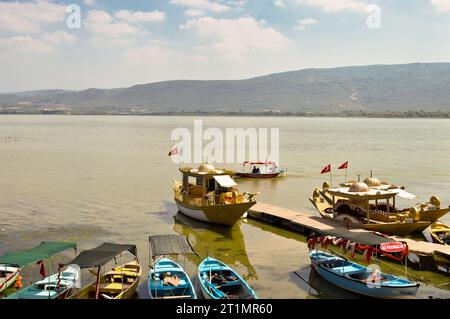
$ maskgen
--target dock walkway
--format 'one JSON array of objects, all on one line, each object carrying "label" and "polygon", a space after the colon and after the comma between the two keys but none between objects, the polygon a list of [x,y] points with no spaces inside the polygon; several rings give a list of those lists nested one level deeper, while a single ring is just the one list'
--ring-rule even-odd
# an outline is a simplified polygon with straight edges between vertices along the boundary
[{"label": "dock walkway", "polygon": [[[345,235],[349,233],[363,233],[372,234],[369,231],[357,228],[347,229],[342,223],[329,219],[325,219],[319,216],[314,216],[296,211],[269,204],[259,202],[248,211],[248,217],[257,220],[280,226],[303,234],[308,235],[313,231],[325,231],[329,230],[338,231],[345,239]],[[407,242],[410,252],[409,261],[419,268],[426,270],[437,270],[450,275],[450,246],[443,245],[422,241],[418,241],[406,238],[395,236],[391,236],[392,240]]]}]

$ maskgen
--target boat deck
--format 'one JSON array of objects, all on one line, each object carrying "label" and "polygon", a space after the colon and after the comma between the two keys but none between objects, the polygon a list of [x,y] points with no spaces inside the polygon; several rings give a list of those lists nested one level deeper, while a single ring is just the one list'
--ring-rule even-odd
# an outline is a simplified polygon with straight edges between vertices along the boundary
[{"label": "boat deck", "polygon": [[[308,236],[313,230],[322,231],[333,230],[338,231],[344,239],[348,233],[363,233],[371,234],[371,232],[363,229],[356,228],[348,229],[340,222],[335,221],[331,219],[325,219],[319,216],[315,216],[269,204],[258,202],[248,212],[248,217],[257,220],[265,222],[295,231]],[[421,269],[428,270],[438,270],[445,273],[450,275],[450,246],[421,241],[395,236],[391,236],[392,240],[403,241],[408,244],[410,252],[410,260],[413,264]],[[434,257],[436,254],[447,257],[448,265],[443,265],[438,269],[434,264]]]}]

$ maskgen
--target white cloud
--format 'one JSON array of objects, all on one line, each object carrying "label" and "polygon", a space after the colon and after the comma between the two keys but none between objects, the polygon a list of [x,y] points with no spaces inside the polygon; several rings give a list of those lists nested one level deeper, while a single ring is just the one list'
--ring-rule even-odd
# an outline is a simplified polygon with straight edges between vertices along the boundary
[{"label": "white cloud", "polygon": [[431,4],[436,7],[438,11],[445,12],[450,11],[450,1],[448,0],[431,0]]},{"label": "white cloud", "polygon": [[242,59],[244,55],[261,51],[276,51],[281,50],[290,44],[290,40],[283,35],[272,28],[264,26],[264,22],[258,21],[251,17],[232,19],[217,19],[210,17],[203,17],[190,20],[185,24],[180,26],[181,29],[192,30],[199,36],[209,43],[206,47],[213,50],[227,58],[236,59]]},{"label": "white cloud", "polygon": [[222,3],[216,2],[214,2],[210,0],[170,0],[170,3],[176,5],[182,6],[193,9],[209,11],[213,12],[218,13],[224,12],[230,10],[230,6],[227,5]]},{"label": "white cloud", "polygon": [[25,53],[45,53],[52,52],[53,50],[52,46],[43,41],[37,40],[29,36],[15,36],[8,38],[0,38],[0,48],[5,51],[13,51]]},{"label": "white cloud", "polygon": [[308,18],[306,19],[302,19],[297,21],[297,25],[293,28],[296,30],[305,30],[306,26],[308,26],[316,24],[320,21],[317,20],[312,18]]},{"label": "white cloud", "polygon": [[86,29],[97,36],[107,37],[112,38],[118,38],[124,36],[137,35],[141,32],[137,27],[132,26],[125,22],[114,22],[113,17],[104,11],[98,10],[90,10],[87,17],[84,22]]},{"label": "white cloud", "polygon": [[146,12],[138,11],[121,10],[115,13],[115,17],[116,17],[122,20],[130,23],[153,22],[162,22],[166,20],[166,14],[163,12],[157,10],[153,11]]},{"label": "white cloud", "polygon": [[0,2],[0,24],[2,30],[10,31],[20,33],[37,33],[41,31],[41,24],[49,24],[57,22],[61,22],[65,20],[66,6],[53,3],[48,1],[40,0],[36,0],[29,2]]},{"label": "white cloud", "polygon": [[[298,5],[305,5],[310,6],[317,7],[324,11],[328,12],[347,11],[366,12],[368,5],[365,1],[359,0],[282,0],[283,4],[287,2]],[[275,0],[276,3],[280,0]]]},{"label": "white cloud", "polygon": [[283,0],[274,0],[274,5],[278,7],[283,8],[285,7],[285,4]]},{"label": "white cloud", "polygon": [[46,34],[44,35],[43,36],[44,41],[50,44],[61,44],[59,43],[71,44],[75,43],[77,41],[77,37],[74,34],[63,31],[54,31],[56,32]]},{"label": "white cloud", "polygon": [[187,16],[194,17],[204,16],[205,14],[205,12],[201,10],[195,9],[189,9],[185,11],[185,13]]},{"label": "white cloud", "polygon": [[96,4],[96,0],[84,0],[84,3],[89,6],[94,6]]}]

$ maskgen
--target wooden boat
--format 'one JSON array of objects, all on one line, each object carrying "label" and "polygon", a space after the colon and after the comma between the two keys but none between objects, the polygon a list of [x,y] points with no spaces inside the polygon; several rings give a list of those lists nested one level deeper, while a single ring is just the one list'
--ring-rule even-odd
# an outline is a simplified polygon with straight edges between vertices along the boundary
[{"label": "wooden boat", "polygon": [[[112,270],[107,272],[103,275],[100,276],[99,285],[96,281],[85,287],[72,296],[73,299],[131,299],[135,294],[141,274],[141,268],[138,262],[135,260],[120,266],[112,268]],[[97,291],[99,296],[96,298]]]},{"label": "wooden boat", "polygon": [[450,245],[450,227],[446,225],[441,222],[437,222],[430,225],[430,234],[432,239],[434,243],[437,243],[446,245]]},{"label": "wooden boat", "polygon": [[70,265],[62,272],[52,275],[25,288],[16,293],[9,296],[5,299],[63,299],[68,296],[73,288],[79,287],[80,279],[80,268],[75,265]]},{"label": "wooden boat", "polygon": [[156,263],[152,269],[148,272],[148,288],[151,299],[195,299],[197,298],[194,287],[189,277],[182,267],[174,261],[167,258],[161,258]]},{"label": "wooden boat", "polygon": [[[271,161],[261,162],[251,162],[247,161],[243,163],[243,168],[242,172],[236,172],[234,175],[238,177],[245,178],[275,178],[287,175],[287,170],[278,167],[275,163]],[[247,164],[249,167],[253,166],[253,170],[246,172],[246,168]]]},{"label": "wooden boat", "polygon": [[411,298],[415,296],[419,288],[419,284],[405,279],[375,271],[363,266],[332,254],[321,250],[311,250],[309,254],[312,264],[315,269],[324,279],[337,286],[343,289],[369,297],[380,298]]},{"label": "wooden boat", "polygon": [[[84,251],[77,256],[70,264],[75,264],[82,268],[97,268],[96,276],[97,280],[76,292],[69,297],[71,299],[131,299],[134,295],[138,286],[141,273],[141,267],[136,256],[136,245],[126,245],[109,243],[105,243],[95,248]],[[116,267],[102,275],[101,272],[101,267],[109,261],[125,251],[127,251],[134,255],[134,260]]]},{"label": "wooden boat", "polygon": [[20,269],[21,268],[6,264],[0,264],[0,293],[1,293],[13,285],[15,282],[20,273]]},{"label": "wooden boat", "polygon": [[29,265],[49,258],[54,255],[70,249],[76,249],[76,244],[69,242],[62,242],[44,241],[37,246],[30,249],[7,253],[1,256],[0,257],[0,293],[4,293],[9,288],[13,286],[20,275],[21,269]]},{"label": "wooden boat", "polygon": [[[230,173],[223,170],[218,170],[209,164],[201,164],[198,169],[184,168],[180,169],[182,176],[182,183],[174,181],[174,199],[180,212],[194,219],[204,222],[212,223],[230,226],[236,223],[256,202],[254,199],[255,193],[241,193],[237,190],[235,181],[230,177]],[[246,194],[249,197],[245,198]]]},{"label": "wooden boat", "polygon": [[[223,252],[222,261],[231,266],[236,265],[240,265],[246,268],[245,272],[240,274],[245,280],[252,279],[258,279],[256,270],[252,265],[247,254],[244,237],[243,233],[239,224],[236,224],[231,227],[224,227],[214,224],[206,224],[190,218],[178,212],[174,217],[175,222],[173,229],[176,232],[187,237],[192,245],[196,253],[205,256],[211,251],[219,251]],[[198,264],[197,256],[190,254],[185,257],[195,264]]]},{"label": "wooden boat", "polygon": [[208,257],[202,261],[198,267],[198,279],[201,285],[201,290],[204,298],[209,299],[258,299],[254,291],[242,277],[230,267],[222,262],[211,257]]},{"label": "wooden boat", "polygon": [[[163,256],[167,255],[190,254],[196,254],[187,238],[180,235],[158,235],[149,237],[150,247],[150,255],[153,261],[148,274],[148,286],[149,294],[151,299],[197,299],[195,289],[188,275],[185,271],[179,264],[172,260]],[[157,259],[158,256],[164,257]]]},{"label": "wooden boat", "polygon": [[320,213],[322,217],[339,220],[348,226],[354,226],[368,230],[375,231],[390,235],[394,235],[405,236],[414,232],[420,232],[427,228],[436,219],[446,214],[450,209],[446,208],[441,209],[439,200],[436,196],[432,196],[429,202],[421,204],[417,207],[413,207],[402,209],[396,208],[396,196],[407,199],[413,199],[415,196],[405,191],[402,187],[386,184],[382,184],[375,178],[371,177],[362,182],[358,182],[349,184],[345,184],[338,188],[330,188],[325,182],[322,189],[316,188],[310,201]]}]

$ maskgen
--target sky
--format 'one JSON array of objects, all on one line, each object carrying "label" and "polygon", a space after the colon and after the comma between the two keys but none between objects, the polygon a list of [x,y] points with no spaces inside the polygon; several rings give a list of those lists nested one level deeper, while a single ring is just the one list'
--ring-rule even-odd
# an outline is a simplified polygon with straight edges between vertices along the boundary
[{"label": "sky", "polygon": [[354,65],[391,64],[421,62],[450,62],[450,0],[127,0],[42,0],[10,1],[0,0],[0,92],[13,92],[40,89],[72,89],[129,87],[136,84],[179,79],[241,79],[274,73],[309,68],[325,68]]}]

